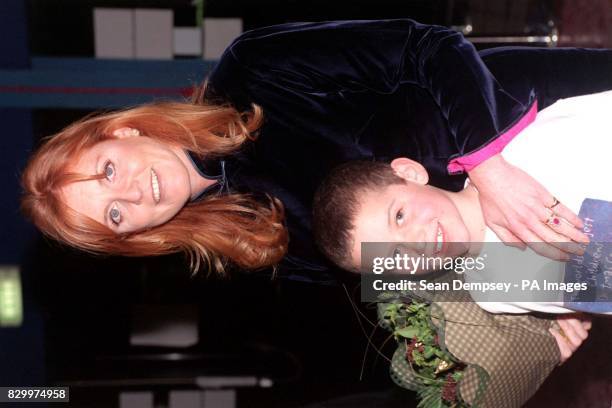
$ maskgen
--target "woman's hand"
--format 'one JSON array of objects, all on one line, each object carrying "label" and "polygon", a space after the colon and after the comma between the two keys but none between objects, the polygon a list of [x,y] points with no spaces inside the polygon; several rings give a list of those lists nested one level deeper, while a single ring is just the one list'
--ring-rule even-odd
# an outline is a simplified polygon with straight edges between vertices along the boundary
[{"label": "woman's hand", "polygon": [[562,203],[558,203],[552,194],[524,171],[508,163],[498,154],[488,159],[469,172],[470,179],[479,191],[479,198],[486,223],[505,244],[524,248],[527,243],[535,252],[553,259],[568,260],[568,253],[583,254],[583,248],[576,243],[588,243],[590,239],[579,228],[583,227],[582,221]]},{"label": "woman's hand", "polygon": [[554,328],[549,329],[549,330],[557,342],[560,352],[560,364],[563,364],[577,349],[588,336],[588,332],[591,328],[591,321],[586,317],[582,315],[570,315],[557,318],[557,322],[562,331],[560,331]]}]

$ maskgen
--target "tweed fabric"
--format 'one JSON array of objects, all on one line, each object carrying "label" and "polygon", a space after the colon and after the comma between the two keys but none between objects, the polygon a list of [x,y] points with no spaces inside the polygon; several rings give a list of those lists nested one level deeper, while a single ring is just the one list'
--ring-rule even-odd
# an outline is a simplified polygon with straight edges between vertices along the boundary
[{"label": "tweed fabric", "polygon": [[[466,365],[463,378],[458,386],[462,399],[472,407],[520,407],[531,397],[558,363],[560,357],[558,348],[554,339],[547,330],[554,325],[554,320],[530,315],[505,315],[488,313],[473,302],[467,291],[453,291],[444,293],[415,293],[407,294],[407,298],[427,299],[431,301],[431,321],[435,325],[441,346]],[[420,386],[409,363],[405,360],[405,344],[399,344],[391,363],[391,377],[399,386],[416,391]]]},{"label": "tweed fabric", "polygon": [[406,358],[406,347],[405,343],[399,343],[397,348],[391,360],[390,374],[393,381],[399,386],[416,392],[421,386],[419,382],[415,378],[416,374],[409,363]]},{"label": "tweed fabric", "polygon": [[[497,315],[488,313],[471,301],[461,302],[436,302],[431,306],[432,322],[436,325],[443,344],[456,358],[469,365],[459,388],[462,397],[467,403],[481,407],[520,407],[532,396],[559,362],[559,351],[555,341],[548,331],[551,325],[552,320],[540,318],[530,315]],[[475,367],[481,367],[489,374],[485,392],[481,401],[477,397],[477,392],[482,381]]]}]

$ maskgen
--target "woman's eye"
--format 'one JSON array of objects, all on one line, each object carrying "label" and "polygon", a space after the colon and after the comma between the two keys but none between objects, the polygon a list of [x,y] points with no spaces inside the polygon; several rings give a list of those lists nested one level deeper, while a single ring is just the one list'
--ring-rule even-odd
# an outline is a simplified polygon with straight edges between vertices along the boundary
[{"label": "woman's eye", "polygon": [[399,226],[401,226],[404,221],[404,214],[402,210],[399,210],[396,214],[396,224]]},{"label": "woman's eye", "polygon": [[119,225],[121,221],[121,213],[119,209],[115,206],[114,206],[110,209],[109,213],[109,217],[111,220],[115,225]]},{"label": "woman's eye", "polygon": [[107,161],[104,166],[103,170],[105,178],[111,182],[114,177],[115,173],[115,168],[113,163],[109,161]]}]

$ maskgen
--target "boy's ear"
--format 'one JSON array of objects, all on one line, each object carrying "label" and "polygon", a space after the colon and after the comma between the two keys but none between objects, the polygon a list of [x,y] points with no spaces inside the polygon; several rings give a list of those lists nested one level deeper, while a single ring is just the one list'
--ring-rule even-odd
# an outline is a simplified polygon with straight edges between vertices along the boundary
[{"label": "boy's ear", "polygon": [[112,133],[112,135],[117,138],[124,138],[140,136],[140,133],[138,129],[136,129],[128,127],[124,127],[116,129]]},{"label": "boy's ear", "polygon": [[393,160],[390,164],[396,175],[404,180],[413,182],[424,185],[428,183],[428,174],[426,169],[419,163],[410,159],[406,158],[398,158]]}]

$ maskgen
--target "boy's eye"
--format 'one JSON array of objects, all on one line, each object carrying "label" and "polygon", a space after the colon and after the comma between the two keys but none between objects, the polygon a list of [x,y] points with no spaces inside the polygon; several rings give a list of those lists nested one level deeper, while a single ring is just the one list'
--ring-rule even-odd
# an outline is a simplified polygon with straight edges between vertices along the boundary
[{"label": "boy's eye", "polygon": [[104,166],[103,170],[105,178],[111,182],[114,177],[115,173],[115,169],[114,165],[111,161],[107,161]]},{"label": "boy's eye", "polygon": [[119,225],[121,221],[121,213],[119,209],[118,209],[115,204],[110,210],[109,213],[109,217],[111,220],[115,225]]},{"label": "boy's eye", "polygon": [[393,252],[393,256],[394,258],[398,256],[402,257],[403,252],[402,248],[398,246],[398,247],[395,248]]},{"label": "boy's eye", "polygon": [[398,210],[398,211],[396,214],[396,224],[399,226],[401,226],[404,221],[404,214],[402,210]]}]

